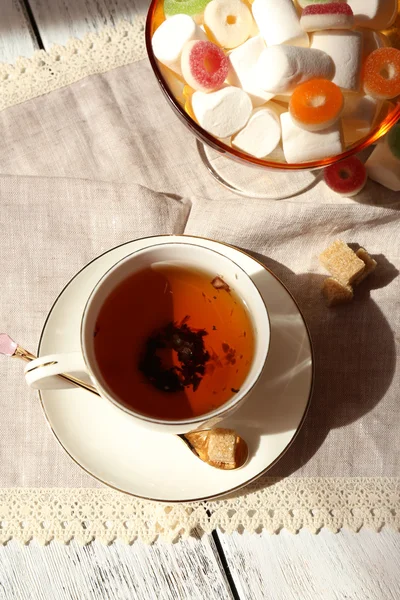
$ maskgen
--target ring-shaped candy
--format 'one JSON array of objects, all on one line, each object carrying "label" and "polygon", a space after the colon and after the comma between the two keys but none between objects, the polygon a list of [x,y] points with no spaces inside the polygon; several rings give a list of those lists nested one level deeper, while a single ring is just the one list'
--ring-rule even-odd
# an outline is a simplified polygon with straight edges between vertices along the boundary
[{"label": "ring-shaped candy", "polygon": [[339,87],[331,81],[323,79],[313,79],[297,86],[294,91],[290,99],[289,110],[293,121],[301,128],[311,131],[317,131],[325,129],[334,124],[339,118],[343,109],[343,95]]},{"label": "ring-shaped candy", "polygon": [[329,166],[324,169],[324,179],[329,188],[341,195],[351,197],[359,193],[363,188],[367,179],[367,173],[364,165],[359,158],[353,156]]},{"label": "ring-shaped candy", "polygon": [[229,61],[223,50],[210,41],[196,40],[187,43],[184,47],[181,59],[181,68],[183,76],[188,85],[198,91],[206,92],[215,91],[222,87],[228,74],[229,66]]},{"label": "ring-shaped candy", "polygon": [[390,99],[394,98],[400,94],[400,49],[386,47],[374,50],[367,58],[364,65],[363,74],[363,81],[365,93],[379,99]]},{"label": "ring-shaped candy", "polygon": [[253,27],[253,18],[250,10],[246,4],[240,0],[213,0],[207,4],[204,14],[204,23],[207,35],[222,47],[229,49],[237,47],[246,41],[250,35]]}]

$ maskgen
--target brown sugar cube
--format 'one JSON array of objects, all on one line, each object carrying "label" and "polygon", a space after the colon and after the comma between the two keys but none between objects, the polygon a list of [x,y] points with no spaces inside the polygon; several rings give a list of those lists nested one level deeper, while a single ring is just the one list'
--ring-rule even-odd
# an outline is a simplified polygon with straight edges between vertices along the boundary
[{"label": "brown sugar cube", "polygon": [[341,240],[336,240],[323,252],[320,254],[319,258],[322,265],[328,270],[331,275],[345,285],[349,285],[350,284],[361,275],[365,268],[365,264],[347,244]]},{"label": "brown sugar cube", "polygon": [[209,431],[208,440],[208,457],[210,462],[216,464],[223,464],[225,468],[234,468],[236,463],[235,458],[237,435],[234,430],[218,428]]},{"label": "brown sugar cube", "polygon": [[326,302],[327,306],[330,307],[337,305],[351,302],[353,298],[353,288],[349,285],[345,285],[336,279],[331,277],[324,279],[321,290]]},{"label": "brown sugar cube", "polygon": [[364,271],[358,276],[354,282],[355,285],[357,285],[363,281],[367,277],[376,269],[377,263],[369,254],[364,248],[359,248],[355,254],[364,262],[365,266]]}]

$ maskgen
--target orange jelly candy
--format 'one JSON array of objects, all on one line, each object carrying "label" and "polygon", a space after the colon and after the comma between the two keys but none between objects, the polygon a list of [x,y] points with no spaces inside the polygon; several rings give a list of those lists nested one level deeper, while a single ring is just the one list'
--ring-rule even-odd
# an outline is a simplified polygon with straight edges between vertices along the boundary
[{"label": "orange jelly candy", "polygon": [[343,107],[343,95],[339,87],[335,84],[328,80],[322,79],[313,79],[302,84],[295,88],[290,100],[289,109],[292,119],[297,126],[310,131],[317,131],[325,129],[334,124],[340,117]]},{"label": "orange jelly candy", "polygon": [[373,51],[366,59],[363,71],[363,80],[365,93],[379,99],[390,99],[394,98],[400,94],[400,49],[384,47]]}]

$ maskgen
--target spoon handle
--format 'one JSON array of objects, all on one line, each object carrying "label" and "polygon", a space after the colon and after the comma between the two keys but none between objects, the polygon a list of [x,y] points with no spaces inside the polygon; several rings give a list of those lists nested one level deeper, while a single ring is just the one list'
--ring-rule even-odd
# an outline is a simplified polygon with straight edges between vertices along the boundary
[{"label": "spoon handle", "polygon": [[[95,387],[72,375],[66,374],[59,374],[57,376],[73,384],[78,387],[80,387],[98,396],[100,396],[99,392],[97,391]],[[37,358],[37,357],[25,349],[18,345],[13,356],[21,359],[26,362],[30,362]]]}]

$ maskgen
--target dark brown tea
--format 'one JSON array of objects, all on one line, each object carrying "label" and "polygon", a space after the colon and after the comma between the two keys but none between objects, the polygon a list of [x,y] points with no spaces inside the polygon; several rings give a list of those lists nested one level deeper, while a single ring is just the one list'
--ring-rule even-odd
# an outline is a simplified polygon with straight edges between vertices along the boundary
[{"label": "dark brown tea", "polygon": [[93,334],[95,355],[100,370],[109,390],[125,405],[140,413],[155,418],[177,420],[203,415],[226,403],[241,387],[249,371],[254,351],[254,333],[250,317],[242,300],[218,277],[213,278],[209,273],[171,265],[161,265],[154,269],[148,268],[134,274],[122,282],[108,297],[101,308]]}]

